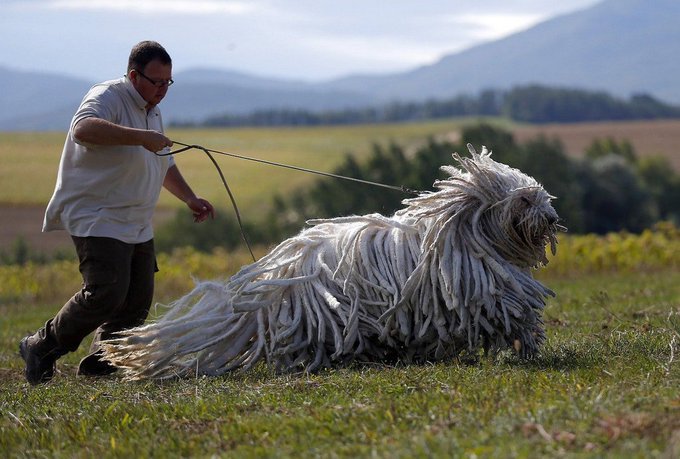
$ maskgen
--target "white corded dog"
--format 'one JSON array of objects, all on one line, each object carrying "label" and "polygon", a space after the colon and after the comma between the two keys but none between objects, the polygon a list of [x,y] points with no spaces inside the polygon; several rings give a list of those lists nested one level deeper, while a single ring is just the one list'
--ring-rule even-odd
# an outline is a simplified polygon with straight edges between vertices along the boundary
[{"label": "white corded dog", "polygon": [[471,158],[454,157],[462,167],[442,166],[451,177],[434,183],[436,190],[403,201],[406,207],[390,217],[375,214],[309,221],[310,227],[284,241],[257,262],[244,267],[226,282],[199,282],[191,293],[176,301],[159,320],[128,331],[123,337],[105,343],[106,357],[124,370],[128,378],[161,378],[190,375],[219,375],[236,368],[249,367],[264,358],[282,372],[299,369],[310,371],[351,360],[422,362],[448,358],[483,347],[491,352],[510,347],[525,359],[535,355],[545,337],[541,317],[547,295],[555,295],[532,277],[531,270],[547,263],[545,251],[548,244],[555,254],[558,216],[550,203],[552,197],[532,178],[493,159],[485,147],[479,155],[469,144]]}]

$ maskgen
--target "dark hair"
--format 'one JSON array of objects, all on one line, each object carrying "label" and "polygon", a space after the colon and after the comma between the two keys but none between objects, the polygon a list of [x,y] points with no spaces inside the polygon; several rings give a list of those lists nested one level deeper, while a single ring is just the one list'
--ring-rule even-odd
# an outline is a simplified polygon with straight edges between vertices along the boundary
[{"label": "dark hair", "polygon": [[172,60],[166,50],[158,42],[152,41],[142,41],[133,46],[129,56],[127,72],[128,72],[132,69],[142,71],[148,63],[154,60],[158,60],[162,63],[168,65],[172,64]]}]

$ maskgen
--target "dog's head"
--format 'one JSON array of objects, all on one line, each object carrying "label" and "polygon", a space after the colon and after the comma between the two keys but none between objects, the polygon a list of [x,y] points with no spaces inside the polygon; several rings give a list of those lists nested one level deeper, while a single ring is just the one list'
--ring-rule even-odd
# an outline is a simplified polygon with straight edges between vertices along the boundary
[{"label": "dog's head", "polygon": [[492,160],[490,151],[483,147],[482,152],[478,154],[472,145],[468,144],[472,159],[458,159],[468,174],[468,181],[474,184],[479,205],[484,209],[479,221],[479,230],[504,260],[521,267],[538,267],[547,263],[546,250],[548,244],[554,256],[557,242],[556,233],[565,228],[559,225],[559,217],[551,204],[552,196],[533,178],[518,170]]},{"label": "dog's head", "polygon": [[446,166],[440,168],[449,174],[449,178],[435,182],[435,187],[441,190],[406,201],[415,215],[422,217],[435,217],[439,230],[434,245],[438,245],[444,235],[453,225],[457,225],[456,231],[468,231],[464,238],[476,252],[493,251],[507,262],[522,268],[538,267],[547,263],[546,250],[548,244],[554,256],[557,242],[556,233],[565,228],[558,224],[559,218],[551,203],[552,198],[535,179],[516,169],[491,159],[491,152],[483,147],[481,153],[477,153],[473,146],[468,144],[471,157],[462,157],[457,154],[452,155],[462,167]]}]

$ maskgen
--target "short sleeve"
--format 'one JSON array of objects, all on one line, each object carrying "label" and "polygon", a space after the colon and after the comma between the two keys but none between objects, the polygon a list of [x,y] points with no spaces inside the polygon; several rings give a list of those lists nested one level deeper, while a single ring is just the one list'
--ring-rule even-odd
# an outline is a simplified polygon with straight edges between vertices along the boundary
[{"label": "short sleeve", "polygon": [[76,124],[84,119],[92,117],[103,119],[118,124],[120,116],[116,114],[120,112],[121,103],[119,95],[110,86],[104,85],[94,85],[83,99],[71,122],[71,132]]}]

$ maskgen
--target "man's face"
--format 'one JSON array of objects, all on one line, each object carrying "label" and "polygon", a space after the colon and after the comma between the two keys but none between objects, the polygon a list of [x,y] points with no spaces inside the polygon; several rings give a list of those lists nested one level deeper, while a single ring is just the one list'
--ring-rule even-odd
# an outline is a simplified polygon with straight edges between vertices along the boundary
[{"label": "man's face", "polygon": [[172,76],[172,66],[168,64],[164,64],[158,60],[152,60],[140,71],[134,69],[130,70],[128,76],[136,90],[148,103],[147,108],[157,105],[165,96],[168,90],[168,83]]}]

